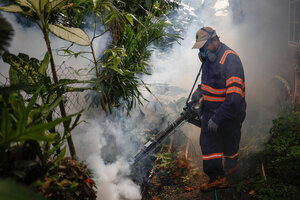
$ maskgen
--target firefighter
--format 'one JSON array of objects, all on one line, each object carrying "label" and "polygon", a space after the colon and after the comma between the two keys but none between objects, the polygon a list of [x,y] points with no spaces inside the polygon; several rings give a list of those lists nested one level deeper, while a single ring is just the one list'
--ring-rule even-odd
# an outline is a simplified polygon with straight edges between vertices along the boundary
[{"label": "firefighter", "polygon": [[202,27],[196,34],[196,42],[192,49],[199,49],[199,58],[203,64],[202,73],[202,80],[196,91],[192,94],[192,102],[197,100],[203,96],[203,110],[201,130],[200,140],[200,144],[202,152],[203,166],[203,170],[210,178],[209,182],[200,186],[201,191],[210,191],[215,189],[228,187],[228,183],[225,175],[230,173],[238,167],[239,146],[241,134],[241,127],[246,115],[245,86],[245,81],[243,67],[240,59],[237,53],[224,44],[220,42],[215,30],[210,27]]}]

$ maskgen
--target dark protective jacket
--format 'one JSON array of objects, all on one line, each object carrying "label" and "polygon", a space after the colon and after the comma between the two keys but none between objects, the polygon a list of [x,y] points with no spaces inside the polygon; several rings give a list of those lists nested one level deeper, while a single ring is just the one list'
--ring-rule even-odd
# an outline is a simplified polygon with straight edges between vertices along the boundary
[{"label": "dark protective jacket", "polygon": [[201,85],[198,85],[198,91],[195,92],[193,96],[195,97],[196,93],[200,91],[201,95],[203,96],[204,102],[204,121],[208,121],[211,117],[215,123],[220,124],[226,120],[239,120],[243,121],[245,117],[246,104],[245,97],[245,83],[244,72],[242,64],[240,59],[236,52],[235,52],[225,45],[226,44],[221,43],[220,51],[217,54],[217,59],[215,62],[211,62],[208,60],[204,63],[202,71],[202,81]]}]

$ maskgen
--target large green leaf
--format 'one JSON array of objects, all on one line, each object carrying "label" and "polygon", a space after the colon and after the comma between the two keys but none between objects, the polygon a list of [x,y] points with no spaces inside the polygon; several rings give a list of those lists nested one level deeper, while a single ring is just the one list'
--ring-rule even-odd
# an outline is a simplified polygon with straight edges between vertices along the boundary
[{"label": "large green leaf", "polygon": [[54,154],[54,152],[58,150],[59,148],[60,150],[60,147],[64,144],[64,140],[62,140],[57,144],[52,148],[53,149],[48,150],[47,155],[47,157],[52,156],[50,155]]},{"label": "large green leaf", "polygon": [[59,8],[63,6],[67,3],[67,0],[52,0],[52,1],[50,0],[50,2],[46,4],[46,12],[48,12],[48,13],[52,11],[54,9]]},{"label": "large green leaf", "polygon": [[42,62],[38,70],[40,74],[45,75],[48,68],[48,67],[50,60],[50,56],[49,52],[46,52],[46,53],[43,60],[42,61]]},{"label": "large green leaf", "polygon": [[[40,6],[39,4],[40,0],[26,0],[27,2],[31,4],[34,10],[37,14],[40,14],[41,13]],[[21,0],[23,1],[25,0]]]},{"label": "large green leaf", "polygon": [[25,84],[23,80],[22,80],[20,76],[19,78],[18,72],[12,67],[10,67],[9,70],[9,76],[10,84],[13,85],[20,85],[21,83]]},{"label": "large green leaf", "polygon": [[57,24],[49,24],[49,29],[52,33],[61,38],[68,41],[73,42],[79,45],[86,46],[90,45],[90,41],[88,35],[82,30],[78,28],[67,27]]},{"label": "large green leaf", "polygon": [[32,5],[26,0],[16,0],[16,3],[20,5],[20,6],[27,7],[33,10],[34,9]]},{"label": "large green leaf", "polygon": [[14,12],[18,13],[19,12],[23,12],[22,8],[20,6],[16,5],[11,5],[7,6],[1,6],[0,9],[1,11],[10,12]]},{"label": "large green leaf", "polygon": [[24,135],[32,133],[38,133],[43,132],[49,129],[53,128],[58,124],[65,121],[69,120],[75,115],[70,115],[68,116],[63,118],[59,118],[47,123],[43,123],[26,128],[27,129],[23,132],[23,136]]},{"label": "large green leaf", "polygon": [[52,103],[51,101],[51,104],[46,106],[40,111],[43,117],[46,118],[50,113],[52,111],[57,107],[62,99],[62,97],[58,98]]},{"label": "large green leaf", "polygon": [[65,157],[66,151],[66,146],[64,146],[64,147],[60,153],[57,157],[57,159],[56,159],[54,164],[56,165],[54,166],[57,166],[61,160]]},{"label": "large green leaf", "polygon": [[40,5],[39,6],[41,11],[43,11],[45,9],[45,5],[50,1],[48,0],[40,0],[39,3]]},{"label": "large green leaf", "polygon": [[44,134],[46,133],[39,134],[35,132],[31,133],[28,133],[30,134],[23,135],[18,138],[18,141],[24,141],[28,140],[43,141],[52,142],[56,141],[56,140],[58,133]]}]

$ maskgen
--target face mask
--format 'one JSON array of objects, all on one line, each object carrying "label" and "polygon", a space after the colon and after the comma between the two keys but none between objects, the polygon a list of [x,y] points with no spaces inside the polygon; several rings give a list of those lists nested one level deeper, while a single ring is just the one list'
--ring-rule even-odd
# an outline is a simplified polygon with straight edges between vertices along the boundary
[{"label": "face mask", "polygon": [[217,60],[217,55],[213,52],[209,50],[207,52],[208,60],[213,63],[214,62]]},{"label": "face mask", "polygon": [[215,62],[217,59],[217,55],[213,52],[209,50],[204,48],[200,48],[199,50],[201,51],[198,53],[199,58],[201,62],[205,62],[207,59],[211,62]]},{"label": "face mask", "polygon": [[198,54],[200,60],[203,64],[207,59],[208,57],[207,52],[205,48],[201,48],[198,50],[200,50]]}]

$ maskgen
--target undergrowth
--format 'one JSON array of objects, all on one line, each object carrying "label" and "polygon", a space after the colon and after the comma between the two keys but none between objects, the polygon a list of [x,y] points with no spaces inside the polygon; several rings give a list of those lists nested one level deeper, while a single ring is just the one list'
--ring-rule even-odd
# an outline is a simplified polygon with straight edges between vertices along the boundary
[{"label": "undergrowth", "polygon": [[273,126],[270,130],[271,137],[265,145],[265,150],[259,153],[256,157],[257,158],[256,165],[243,181],[238,185],[237,190],[240,192],[248,192],[252,199],[263,200],[283,200],[281,199],[292,200],[296,199],[299,193],[297,189],[300,185],[300,121],[298,113],[291,113],[286,115],[281,114],[277,119],[273,120]]}]

